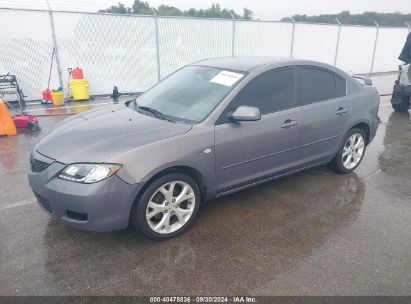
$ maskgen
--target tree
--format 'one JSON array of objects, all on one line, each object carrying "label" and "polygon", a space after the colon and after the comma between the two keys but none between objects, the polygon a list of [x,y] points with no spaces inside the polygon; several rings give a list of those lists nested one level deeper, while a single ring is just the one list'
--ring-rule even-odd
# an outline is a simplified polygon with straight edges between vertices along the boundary
[{"label": "tree", "polygon": [[253,17],[253,12],[249,9],[246,7],[243,10],[243,18],[246,19],[252,19]]},{"label": "tree", "polygon": [[133,14],[148,15],[154,14],[153,13],[148,3],[139,0],[135,0],[131,8]]},{"label": "tree", "polygon": [[169,16],[182,16],[183,14],[183,12],[179,9],[175,7],[171,6],[164,5],[160,5],[157,10],[158,15]]},{"label": "tree", "polygon": [[[247,19],[252,19],[253,13],[250,9],[244,8],[242,16],[236,13],[233,9],[221,8],[220,4],[214,2],[209,8],[205,9],[201,9],[197,10],[193,8],[183,11],[173,6],[161,5],[157,8],[156,13],[163,16],[186,16],[191,17],[214,18],[224,18],[231,19],[233,15],[235,19],[240,19],[242,18]],[[103,10],[99,10],[99,12],[109,13],[124,14],[129,14],[150,15],[153,13],[151,8],[148,3],[140,0],[135,0],[132,7],[125,7],[120,1],[117,6],[112,6],[107,9]]]},{"label": "tree", "polygon": [[124,7],[126,6],[122,3],[118,2],[118,5],[116,6],[112,6],[108,8],[103,10],[99,10],[99,12],[104,13],[122,14],[126,14],[130,13],[130,8]]},{"label": "tree", "polygon": [[[315,16],[299,15],[294,15],[293,17],[295,21],[300,22],[323,23],[329,23],[336,24],[336,18],[338,18],[342,24],[355,24],[360,25],[375,26],[375,20],[379,25],[386,26],[404,26],[405,22],[409,22],[411,19],[411,14],[402,14],[398,12],[392,13],[365,12],[361,14],[352,14],[348,11],[343,11],[337,14],[324,14]],[[287,17],[280,20],[282,21],[291,21],[291,18]]]}]

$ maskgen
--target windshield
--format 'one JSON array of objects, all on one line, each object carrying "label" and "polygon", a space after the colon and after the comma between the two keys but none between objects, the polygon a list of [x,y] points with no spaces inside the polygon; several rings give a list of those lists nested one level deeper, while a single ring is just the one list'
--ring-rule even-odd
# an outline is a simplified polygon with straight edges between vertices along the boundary
[{"label": "windshield", "polygon": [[137,110],[142,110],[142,113],[154,114],[157,113],[156,117],[161,118],[160,114],[172,121],[194,123],[199,122],[206,118],[211,112],[234,87],[245,74],[229,71],[212,67],[198,66],[187,66],[168,77],[146,92],[136,100],[137,106],[132,106]]}]

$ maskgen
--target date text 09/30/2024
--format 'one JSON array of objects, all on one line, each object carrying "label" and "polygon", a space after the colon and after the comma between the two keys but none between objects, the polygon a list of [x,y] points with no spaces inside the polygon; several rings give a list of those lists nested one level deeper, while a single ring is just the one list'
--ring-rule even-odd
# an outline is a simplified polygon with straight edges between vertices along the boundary
[{"label": "date text 09/30/2024", "polygon": [[174,296],[163,296],[159,297],[150,297],[149,299],[150,303],[256,303],[258,302],[256,297],[242,296],[234,296],[230,297],[222,296],[197,296],[193,297],[187,296],[178,297]]}]

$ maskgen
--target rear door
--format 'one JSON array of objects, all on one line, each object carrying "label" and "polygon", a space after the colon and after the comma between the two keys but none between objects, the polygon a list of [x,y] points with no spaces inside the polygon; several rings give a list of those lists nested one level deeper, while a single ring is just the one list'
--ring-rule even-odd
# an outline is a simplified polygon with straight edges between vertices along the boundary
[{"label": "rear door", "polygon": [[[217,122],[215,128],[215,139],[216,167],[219,187],[217,192],[223,192],[271,175],[291,167],[298,161],[298,149],[300,137],[301,108],[297,106],[296,89],[296,77],[294,68],[284,68],[270,71],[258,76],[243,88],[234,100],[230,104]],[[258,107],[262,115],[261,120],[257,121],[237,122],[232,122],[228,117],[235,109],[242,105]]]},{"label": "rear door", "polygon": [[328,158],[336,152],[341,138],[345,133],[351,112],[351,105],[346,95],[346,80],[337,74],[329,70],[317,67],[309,66],[302,66],[297,68],[298,83],[300,103],[302,107],[301,144],[300,150],[301,156],[301,162],[309,164],[320,162]]}]

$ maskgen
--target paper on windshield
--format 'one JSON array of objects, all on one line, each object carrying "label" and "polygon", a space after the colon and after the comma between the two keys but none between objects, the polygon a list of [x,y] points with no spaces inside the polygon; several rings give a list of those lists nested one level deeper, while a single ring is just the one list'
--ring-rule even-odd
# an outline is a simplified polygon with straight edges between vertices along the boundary
[{"label": "paper on windshield", "polygon": [[243,74],[227,71],[221,71],[221,72],[211,79],[210,82],[219,84],[230,87],[236,82],[244,76]]}]

